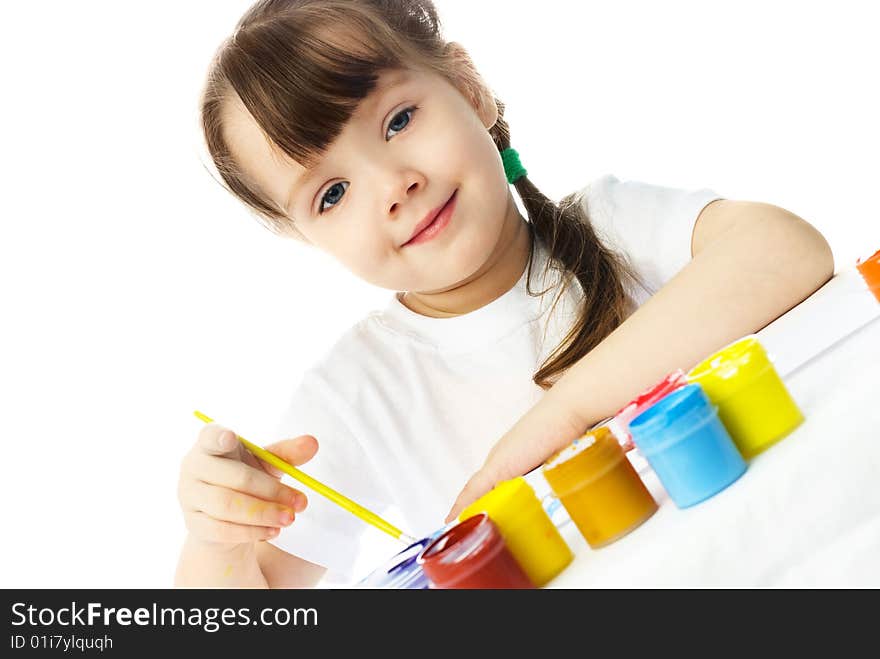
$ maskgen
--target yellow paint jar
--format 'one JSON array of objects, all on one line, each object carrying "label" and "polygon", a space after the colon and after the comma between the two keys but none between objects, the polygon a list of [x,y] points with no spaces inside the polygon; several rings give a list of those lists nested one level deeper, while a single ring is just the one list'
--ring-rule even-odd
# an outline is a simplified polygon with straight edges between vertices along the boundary
[{"label": "yellow paint jar", "polygon": [[616,438],[608,427],[600,427],[591,431],[552,457],[544,464],[542,471],[548,483],[591,548],[598,548],[614,542],[640,525],[656,512],[658,505],[634,469]]},{"label": "yellow paint jar", "polygon": [[500,483],[492,490],[463,510],[459,517],[461,521],[483,512],[487,513],[500,531],[508,548],[533,584],[538,587],[543,586],[564,569],[573,560],[573,554],[545,511],[531,486],[521,476]]},{"label": "yellow paint jar", "polygon": [[700,384],[713,404],[717,405],[720,418],[743,457],[747,459],[753,457],[784,437],[804,421],[803,415],[786,388],[763,347],[754,335],[749,335],[731,344],[709,357],[692,369],[688,375],[688,380]]}]

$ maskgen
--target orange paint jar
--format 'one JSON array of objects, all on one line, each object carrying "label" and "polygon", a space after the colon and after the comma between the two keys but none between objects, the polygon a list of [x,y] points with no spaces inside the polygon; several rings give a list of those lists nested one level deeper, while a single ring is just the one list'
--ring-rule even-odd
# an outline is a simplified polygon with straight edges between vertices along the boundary
[{"label": "orange paint jar", "polygon": [[866,259],[858,261],[856,267],[865,281],[869,289],[877,300],[880,301],[880,249],[875,253]]},{"label": "orange paint jar", "polygon": [[541,469],[544,477],[591,548],[598,548],[614,542],[640,525],[656,512],[658,505],[627,458],[622,448],[609,428],[603,426],[589,432],[549,459]]}]

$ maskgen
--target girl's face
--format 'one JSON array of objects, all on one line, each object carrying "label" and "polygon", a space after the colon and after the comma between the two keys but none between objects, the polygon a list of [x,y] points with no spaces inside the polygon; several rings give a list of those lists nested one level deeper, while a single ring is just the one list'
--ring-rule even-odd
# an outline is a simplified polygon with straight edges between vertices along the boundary
[{"label": "girl's face", "polygon": [[[497,109],[487,89],[472,105],[455,86],[437,74],[407,69],[383,72],[373,93],[366,98],[312,172],[273,149],[239,99],[227,105],[224,125],[229,146],[243,169],[287,212],[304,238],[334,257],[357,277],[384,289],[432,294],[456,289],[486,271],[520,231],[523,220],[514,203],[499,154],[488,131],[497,119]],[[455,193],[454,211],[447,225],[429,241],[407,244],[419,224],[432,211],[444,205]]]}]

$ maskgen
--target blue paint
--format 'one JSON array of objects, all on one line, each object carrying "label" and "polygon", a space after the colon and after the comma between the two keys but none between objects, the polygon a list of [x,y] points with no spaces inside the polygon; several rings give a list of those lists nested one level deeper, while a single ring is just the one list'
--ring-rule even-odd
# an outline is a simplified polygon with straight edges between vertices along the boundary
[{"label": "blue paint", "polygon": [[372,572],[359,583],[359,587],[370,588],[401,589],[425,589],[429,588],[430,583],[416,559],[424,548],[429,544],[432,538],[423,538],[410,545]]},{"label": "blue paint", "polygon": [[709,498],[724,489],[739,478],[748,467],[718,416],[717,408],[713,406],[699,384],[692,383],[673,392],[660,400],[632,420],[629,427],[635,444],[650,464],[673,501],[680,508],[686,508]]}]

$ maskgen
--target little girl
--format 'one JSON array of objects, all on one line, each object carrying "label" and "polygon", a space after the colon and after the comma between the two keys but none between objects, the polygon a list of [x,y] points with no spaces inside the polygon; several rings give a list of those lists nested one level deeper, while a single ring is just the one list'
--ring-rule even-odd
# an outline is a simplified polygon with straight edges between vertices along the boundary
[{"label": "little girl", "polygon": [[[422,538],[498,482],[525,473],[675,368],[687,368],[726,343],[763,327],[821,286],[834,273],[831,252],[824,238],[807,221],[771,204],[727,200],[709,189],[684,190],[602,176],[556,204],[534,187],[513,148],[503,109],[460,45],[444,41],[431,0],[265,0],[254,4],[219,50],[209,70],[200,109],[206,145],[224,185],[272,231],[326,251],[357,277],[394,292],[384,310],[373,312],[345,333],[301,378],[278,427],[278,436],[291,438],[267,448],[378,513],[396,506],[401,527]],[[176,573],[178,585],[303,586],[315,584],[327,569],[350,576],[360,534],[369,526],[318,495],[307,496],[240,446],[231,433],[213,423],[204,427],[181,467],[179,497],[189,532]],[[523,218],[512,195],[512,183],[528,215]]]}]

